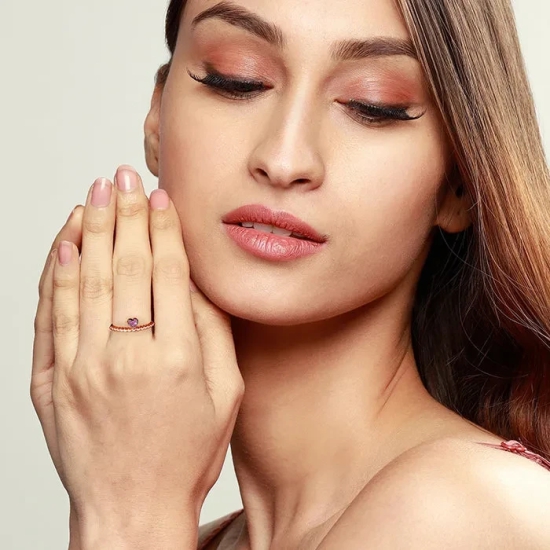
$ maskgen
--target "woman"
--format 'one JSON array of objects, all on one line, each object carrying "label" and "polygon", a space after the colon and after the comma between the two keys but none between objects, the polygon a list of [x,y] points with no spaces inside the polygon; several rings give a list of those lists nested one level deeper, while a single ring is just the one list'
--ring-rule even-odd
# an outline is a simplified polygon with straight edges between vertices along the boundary
[{"label": "woman", "polygon": [[[160,68],[144,131],[147,166],[160,180],[148,203],[139,178],[127,165],[118,169],[114,183],[99,178],[56,239],[40,285],[32,394],[54,462],[71,499],[71,548],[192,548],[251,549],[550,548],[550,531],[545,520],[550,499],[549,376],[550,296],[550,182],[509,1],[428,0],[256,1],[171,0],[166,29],[171,62]],[[201,505],[218,476],[230,441],[244,509],[196,530]],[[201,291],[185,289],[189,275]]]}]

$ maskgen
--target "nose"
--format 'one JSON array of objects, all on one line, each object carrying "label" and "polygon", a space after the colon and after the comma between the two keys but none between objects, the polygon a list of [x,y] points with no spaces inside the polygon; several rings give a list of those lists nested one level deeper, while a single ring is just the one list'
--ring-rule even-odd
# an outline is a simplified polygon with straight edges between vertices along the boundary
[{"label": "nose", "polygon": [[322,183],[325,173],[323,161],[318,142],[319,129],[310,109],[296,102],[285,109],[280,103],[272,112],[269,122],[260,126],[260,136],[250,156],[248,166],[250,172],[257,182],[280,188],[287,188],[299,185],[302,191],[317,189]]}]

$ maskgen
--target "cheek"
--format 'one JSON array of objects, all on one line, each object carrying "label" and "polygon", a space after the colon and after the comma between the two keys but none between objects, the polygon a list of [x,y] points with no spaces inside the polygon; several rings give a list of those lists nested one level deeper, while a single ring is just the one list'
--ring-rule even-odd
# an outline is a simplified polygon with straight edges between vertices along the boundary
[{"label": "cheek", "polygon": [[[202,187],[215,184],[212,180],[214,167],[217,174],[222,173],[233,165],[237,151],[235,138],[231,125],[223,124],[214,111],[203,108],[200,102],[193,101],[192,96],[182,96],[181,100],[177,101],[167,98],[165,110],[161,115],[160,148],[163,172],[165,176],[177,174],[180,181],[174,181],[169,177],[164,178],[165,183],[176,184],[178,189],[184,190],[189,188],[191,197],[197,192],[196,186]],[[215,162],[208,161],[215,158]]]},{"label": "cheek", "polygon": [[[220,218],[225,212],[224,208],[233,204],[235,192],[234,182],[242,181],[244,164],[246,156],[238,137],[239,131],[229,124],[222,123],[219,115],[213,110],[204,108],[204,104],[194,98],[183,90],[177,95],[174,90],[167,90],[161,115],[159,173],[159,186],[167,191],[172,199],[180,216],[185,241],[190,257],[194,252],[194,243],[204,238],[205,232],[219,229]],[[242,159],[242,165],[235,159]]]},{"label": "cheek", "polygon": [[235,252],[221,231],[221,218],[228,210],[267,195],[256,185],[250,185],[247,163],[250,146],[241,137],[249,134],[231,114],[232,122],[224,120],[227,115],[223,110],[203,109],[200,102],[188,96],[175,102],[167,96],[163,101],[165,111],[161,115],[161,134],[159,186],[167,190],[176,205],[182,224],[184,240],[194,279],[212,301],[230,314],[255,321],[273,324],[296,324],[332,317],[366,304],[390,291],[418,264],[435,220],[435,197],[446,167],[442,136],[438,135],[435,125],[425,124],[426,131],[407,129],[377,133],[373,131],[368,138],[350,139],[350,133],[332,133],[323,158],[327,168],[324,184],[313,195],[315,218],[332,239],[325,252],[306,261],[277,266],[256,262]]},{"label": "cheek", "polygon": [[[350,283],[355,280],[355,292],[359,283],[366,292],[379,294],[393,286],[422,261],[436,218],[436,199],[447,165],[446,154],[441,137],[430,130],[417,135],[412,143],[408,140],[395,140],[391,147],[385,146],[371,150],[353,165],[354,182],[348,186],[348,192],[340,194],[334,200],[347,215],[342,216],[336,234],[347,239],[348,247],[342,241],[334,250],[339,256],[334,264],[346,266]],[[357,179],[356,174],[364,174],[363,179]]]}]

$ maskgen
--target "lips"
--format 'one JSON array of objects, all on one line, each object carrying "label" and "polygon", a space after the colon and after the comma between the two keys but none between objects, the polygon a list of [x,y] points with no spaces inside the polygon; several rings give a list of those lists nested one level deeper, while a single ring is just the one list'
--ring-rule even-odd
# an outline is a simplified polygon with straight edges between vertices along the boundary
[{"label": "lips", "polygon": [[243,206],[230,212],[223,217],[222,221],[227,224],[236,225],[246,222],[258,223],[275,226],[288,231],[302,235],[306,239],[318,243],[323,243],[327,241],[327,237],[321,234],[305,222],[290,214],[282,211],[276,212],[262,205],[257,205],[253,204]]}]

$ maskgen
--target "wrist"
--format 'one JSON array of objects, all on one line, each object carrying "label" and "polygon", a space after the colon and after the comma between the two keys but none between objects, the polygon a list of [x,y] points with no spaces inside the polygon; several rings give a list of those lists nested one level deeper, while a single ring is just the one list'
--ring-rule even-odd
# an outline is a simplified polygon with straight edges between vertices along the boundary
[{"label": "wrist", "polygon": [[71,505],[70,509],[69,526],[69,545],[68,550],[81,550],[80,541],[80,534],[78,520],[74,507]]},{"label": "wrist", "polygon": [[199,519],[194,510],[176,513],[167,506],[160,511],[148,510],[137,512],[128,506],[124,509],[93,514],[89,512],[82,515],[78,528],[78,534],[79,546],[74,546],[74,550],[139,550],[148,550],[155,548],[166,550],[196,550],[198,541],[198,523]]}]

